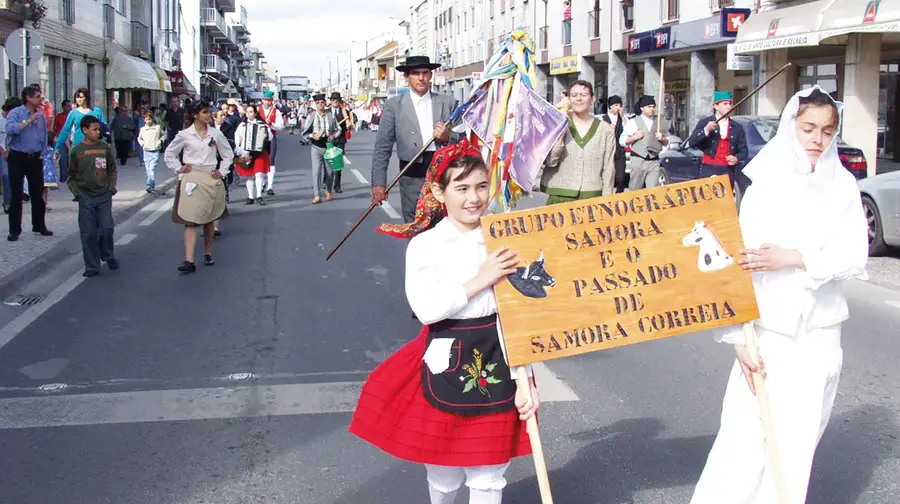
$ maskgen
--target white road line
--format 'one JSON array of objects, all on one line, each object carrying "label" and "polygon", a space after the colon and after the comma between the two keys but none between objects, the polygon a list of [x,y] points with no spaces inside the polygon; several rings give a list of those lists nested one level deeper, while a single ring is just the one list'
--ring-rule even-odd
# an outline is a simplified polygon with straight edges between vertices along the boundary
[{"label": "white road line", "polygon": [[81,271],[79,271],[51,292],[42,302],[30,307],[0,330],[0,349],[7,344],[22,331],[57,303],[63,299],[81,283],[85,280]]},{"label": "white road line", "polygon": [[121,246],[126,245],[132,242],[137,236],[136,234],[130,234],[130,233],[122,236],[117,240],[116,241],[114,245],[117,246]]},{"label": "white road line", "polygon": [[896,301],[892,301],[888,300],[889,301],[885,301],[885,305],[886,304],[889,306],[896,308],[900,308],[900,302]]},{"label": "white road line", "polygon": [[[0,399],[0,429],[8,429],[175,421],[292,415],[304,415],[353,412],[364,382],[333,382],[327,383],[224,387],[47,396]],[[538,381],[543,402],[566,402],[579,400],[565,385],[553,385],[554,378],[538,370]]]},{"label": "white road line", "polygon": [[387,214],[391,219],[399,219],[401,216],[397,212],[388,201],[384,201],[381,206],[381,207]]},{"label": "white road line", "polygon": [[540,392],[541,398],[547,397],[549,400],[562,402],[571,401],[579,401],[578,397],[572,389],[563,381],[543,362],[532,364],[532,369]]},{"label": "white road line", "polygon": [[169,204],[174,200],[166,198],[167,199],[162,199],[157,203],[151,204],[153,213],[140,222],[138,226],[144,227],[152,225],[153,223],[168,211],[170,210]]},{"label": "white road line", "polygon": [[369,184],[368,180],[364,177],[360,171],[354,168],[351,168],[351,171],[359,182],[363,184]]},{"label": "white road line", "polygon": [[348,156],[344,155],[344,163],[348,165],[352,165],[352,163],[349,158]]}]

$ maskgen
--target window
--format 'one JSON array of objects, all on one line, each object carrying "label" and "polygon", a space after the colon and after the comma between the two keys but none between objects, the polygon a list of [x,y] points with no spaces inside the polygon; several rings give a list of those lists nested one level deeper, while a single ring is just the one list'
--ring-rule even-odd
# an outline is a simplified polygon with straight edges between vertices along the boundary
[{"label": "window", "polygon": [[712,13],[715,13],[720,11],[722,7],[722,0],[709,0],[710,4],[710,9]]},{"label": "window", "polygon": [[74,93],[73,60],[66,58],[62,58],[62,93],[63,99],[69,98],[70,100]]},{"label": "window", "polygon": [[622,14],[620,20],[620,28],[624,31],[630,31],[634,30],[634,0],[622,0]]},{"label": "window", "polygon": [[662,21],[666,22],[678,20],[679,16],[679,6],[680,0],[661,0],[662,4],[662,8],[661,11],[663,15]]},{"label": "window", "polygon": [[75,0],[60,0],[59,5],[60,11],[59,15],[61,21],[71,26],[75,22],[74,5]]},{"label": "window", "polygon": [[471,12],[472,27],[474,28],[475,26],[475,19],[476,21],[475,13],[475,9],[473,6]]},{"label": "window", "polygon": [[[90,93],[93,95],[94,86],[94,77],[95,65],[88,63],[87,66],[87,81],[86,79],[87,86],[86,86]],[[92,103],[93,107],[97,105]],[[93,97],[91,95],[92,101],[93,103]]]},{"label": "window", "polygon": [[126,0],[116,0],[116,9],[119,13],[124,14],[126,13]]},{"label": "window", "polygon": [[814,85],[818,85],[831,95],[834,99],[838,99],[838,64],[834,63],[830,64],[804,65],[798,66],[798,84],[800,89],[806,89]]},{"label": "window", "polygon": [[55,56],[48,56],[48,86],[46,98],[55,104],[61,103],[59,91],[59,57]]}]

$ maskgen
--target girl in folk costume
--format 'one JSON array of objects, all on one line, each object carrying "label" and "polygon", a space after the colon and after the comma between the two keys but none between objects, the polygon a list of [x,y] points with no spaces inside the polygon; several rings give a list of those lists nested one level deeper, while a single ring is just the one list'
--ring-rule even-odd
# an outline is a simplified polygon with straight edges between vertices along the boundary
[{"label": "girl in folk costume", "polygon": [[[245,119],[238,125],[235,135],[236,147],[247,153],[235,166],[239,175],[248,179],[246,183],[248,198],[246,205],[258,204],[265,205],[266,203],[263,197],[263,175],[271,173],[271,166],[269,152],[269,144],[273,139],[272,133],[264,121],[257,116],[257,110],[251,106],[247,106]],[[254,129],[254,125],[259,125],[256,129],[258,135],[264,135],[265,140],[260,151],[260,145],[250,145],[253,139],[251,134]]]},{"label": "girl in folk costume", "polygon": [[514,272],[518,263],[515,253],[503,248],[488,254],[480,222],[489,202],[488,170],[477,149],[465,142],[442,148],[435,154],[418,202],[415,221],[405,225],[384,224],[377,230],[398,238],[410,238],[406,260],[406,294],[415,314],[425,326],[417,337],[373,370],[364,386],[349,431],[399,459],[425,464],[431,504],[452,504],[464,481],[469,488],[471,504],[500,504],[506,482],[504,475],[511,458],[531,453],[524,421],[534,415],[540,402],[535,388],[530,398],[516,387],[516,370],[507,366],[492,286]]},{"label": "girl in folk costume", "polygon": [[753,181],[741,203],[740,224],[746,247],[741,265],[752,272],[760,318],[754,322],[761,357],[758,369],[749,357],[739,325],[720,330],[717,340],[734,345],[737,359],[730,375],[724,400],[720,429],[693,497],[691,504],[769,504],[778,502],[774,479],[764,449],[765,441],[751,373],[760,372],[765,378],[774,433],[790,504],[805,503],[814,453],[830,416],[842,366],[841,323],[848,318],[848,307],[839,285],[844,280],[865,276],[868,244],[867,227],[856,181],[839,160],[835,135],[840,125],[840,105],[817,86],[794,94],[783,112],[777,134],[742,171]]},{"label": "girl in folk costume", "polygon": [[261,100],[262,104],[257,110],[258,115],[269,127],[271,131],[271,140],[269,146],[269,150],[270,166],[267,177],[267,195],[272,196],[276,196],[273,189],[274,177],[276,170],[275,163],[277,151],[277,133],[283,130],[285,126],[283,115],[274,104],[274,91],[265,91]]},{"label": "girl in folk costume", "polygon": [[[193,103],[185,116],[185,128],[178,133],[165,151],[164,159],[167,166],[178,173],[180,181],[176,192],[172,216],[173,222],[184,224],[185,260],[178,270],[184,274],[196,271],[194,259],[197,236],[196,226],[204,226],[205,266],[215,265],[211,255],[214,241],[215,221],[227,215],[224,180],[230,170],[234,154],[227,140],[221,131],[210,125],[210,106],[206,101]],[[178,160],[181,153],[183,161]]]}]

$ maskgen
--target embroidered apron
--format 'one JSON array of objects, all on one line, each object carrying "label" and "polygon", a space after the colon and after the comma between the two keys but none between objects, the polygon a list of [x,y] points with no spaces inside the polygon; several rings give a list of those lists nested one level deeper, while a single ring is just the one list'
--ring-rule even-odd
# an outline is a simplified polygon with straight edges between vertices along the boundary
[{"label": "embroidered apron", "polygon": [[433,324],[429,328],[426,353],[422,367],[422,388],[427,400],[435,408],[450,413],[469,416],[489,414],[515,409],[516,382],[511,377],[510,370],[505,361],[496,327],[497,319],[496,315],[473,319],[449,319]]}]

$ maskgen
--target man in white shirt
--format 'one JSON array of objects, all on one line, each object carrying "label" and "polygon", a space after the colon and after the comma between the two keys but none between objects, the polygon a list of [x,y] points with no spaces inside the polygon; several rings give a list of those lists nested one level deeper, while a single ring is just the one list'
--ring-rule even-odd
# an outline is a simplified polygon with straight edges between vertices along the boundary
[{"label": "man in white shirt", "polygon": [[615,170],[615,181],[616,193],[624,192],[626,186],[625,182],[626,170],[625,147],[619,143],[619,139],[624,130],[623,100],[620,96],[614,95],[607,99],[608,112],[600,116],[602,120],[613,127],[616,140],[616,151],[614,156]]},{"label": "man in white shirt", "polygon": [[[645,95],[640,98],[637,106],[641,111],[641,115],[635,117],[624,126],[624,130],[618,139],[622,146],[630,146],[632,154],[632,167],[628,190],[639,190],[645,187],[650,188],[659,186],[661,171],[659,156],[663,147],[668,144],[668,138],[663,132],[669,129],[668,121],[662,120],[658,122],[656,115],[656,105],[654,97]],[[658,128],[661,123],[662,127]]]},{"label": "man in white shirt", "polygon": [[[457,101],[451,97],[435,94],[430,91],[433,71],[441,66],[431,63],[427,56],[410,56],[403,65],[397,66],[397,70],[403,73],[409,83],[409,92],[387,100],[381,117],[372,159],[372,202],[379,205],[387,199],[386,187],[388,167],[395,143],[401,169],[413,160],[411,167],[400,179],[401,212],[406,223],[414,221],[416,203],[421,189],[425,182],[425,175],[436,150],[456,139],[446,121],[457,105]],[[420,157],[418,152],[433,138],[435,139]]]}]

